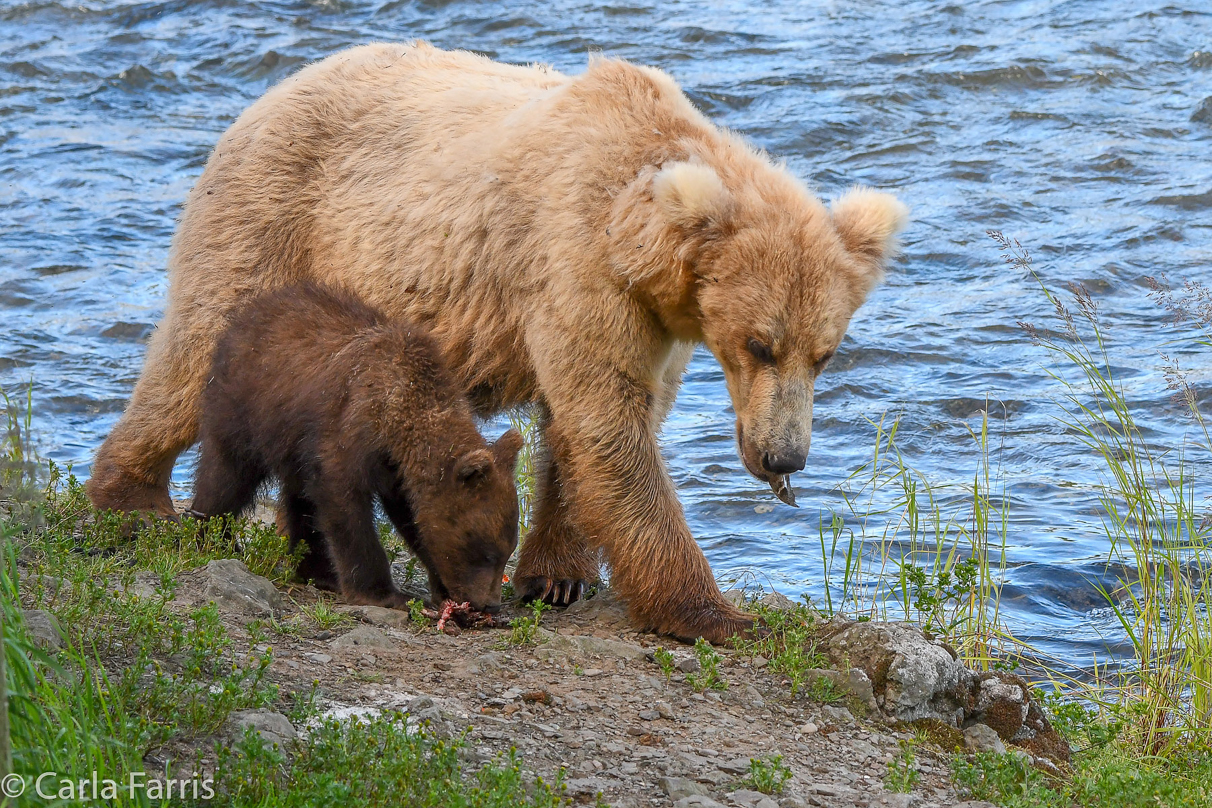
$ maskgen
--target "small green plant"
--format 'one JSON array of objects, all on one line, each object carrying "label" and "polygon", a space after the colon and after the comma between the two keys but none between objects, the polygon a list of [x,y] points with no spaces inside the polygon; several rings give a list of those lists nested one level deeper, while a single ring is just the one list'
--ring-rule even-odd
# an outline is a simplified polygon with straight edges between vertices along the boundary
[{"label": "small green plant", "polygon": [[884,785],[886,790],[898,793],[910,793],[919,780],[920,776],[918,772],[913,742],[901,740],[899,744],[899,751],[887,765],[887,773],[884,780]]},{"label": "small green plant", "polygon": [[758,604],[752,607],[765,629],[764,635],[752,640],[734,639],[733,647],[752,658],[763,657],[769,661],[768,670],[786,677],[789,681],[793,697],[798,693],[813,670],[826,666],[827,662],[818,652],[814,633],[817,614],[807,602],[789,610],[775,610]]},{"label": "small green plant", "polygon": [[807,692],[808,696],[811,700],[825,704],[834,704],[843,700],[845,695],[840,689],[833,678],[827,675],[820,675],[814,678]]},{"label": "small green plant", "polygon": [[575,676],[584,676],[584,668],[579,664],[574,664],[572,671]]},{"label": "small green plant", "polygon": [[329,630],[350,625],[354,622],[350,615],[336,610],[330,600],[321,599],[312,605],[300,607],[300,611],[318,627],[323,630]]},{"label": "small green plant", "polygon": [[695,643],[694,649],[700,668],[698,672],[687,675],[687,681],[696,692],[702,692],[708,689],[721,691],[727,689],[728,683],[719,672],[719,668],[722,658],[710,643],[701,637]]},{"label": "small green plant", "polygon": [[537,633],[540,626],[542,613],[549,610],[551,606],[539,600],[534,600],[529,605],[532,614],[528,617],[524,616],[515,618],[510,622],[511,632],[507,639],[508,644],[516,646],[534,645],[537,641]]},{"label": "small green plant", "polygon": [[670,680],[675,669],[675,659],[673,653],[663,647],[658,647],[654,652],[654,659],[668,682]]},{"label": "small green plant", "polygon": [[423,613],[425,606],[421,600],[417,599],[412,599],[407,602],[409,613],[409,619],[411,624],[422,629],[426,628],[430,625],[429,620]]},{"label": "small green plant", "polygon": [[777,754],[764,758],[751,758],[749,762],[749,773],[745,779],[746,784],[755,790],[768,795],[774,795],[782,792],[785,784],[793,775],[791,769],[784,763],[781,755]]}]

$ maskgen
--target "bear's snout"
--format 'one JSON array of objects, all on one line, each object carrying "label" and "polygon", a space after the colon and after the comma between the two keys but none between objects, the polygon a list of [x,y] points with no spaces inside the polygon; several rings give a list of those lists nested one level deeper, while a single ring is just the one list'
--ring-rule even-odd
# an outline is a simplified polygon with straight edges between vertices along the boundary
[{"label": "bear's snout", "polygon": [[761,461],[763,469],[777,475],[785,475],[803,470],[806,463],[806,453],[797,449],[782,449],[776,452],[767,451],[763,453]]}]

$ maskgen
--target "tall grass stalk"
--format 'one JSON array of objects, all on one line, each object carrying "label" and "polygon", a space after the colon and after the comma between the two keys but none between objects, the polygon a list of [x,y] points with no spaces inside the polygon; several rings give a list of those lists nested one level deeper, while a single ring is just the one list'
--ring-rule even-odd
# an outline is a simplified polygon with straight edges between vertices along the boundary
[{"label": "tall grass stalk", "polygon": [[934,486],[908,463],[897,442],[900,421],[886,418],[871,422],[875,430],[872,458],[849,476],[840,489],[846,504],[843,512],[833,511],[820,520],[819,539],[825,574],[825,609],[830,613],[841,612],[853,616],[913,620],[948,639],[967,662],[983,670],[995,663],[1011,640],[1000,620],[1000,599],[1009,513],[1001,470],[990,458],[988,404],[977,428],[968,427],[980,457],[969,484],[957,489]]},{"label": "tall grass stalk", "polygon": [[[1167,452],[1148,443],[1109,355],[1106,331],[1093,298],[1082,286],[1070,285],[1070,304],[1049,289],[1034,269],[1028,250],[998,233],[992,233],[1008,263],[1035,279],[1053,306],[1060,330],[1042,329],[1028,323],[1020,323],[1032,339],[1056,360],[1046,370],[1064,390],[1059,421],[1102,462],[1106,477],[1097,490],[1108,547],[1107,565],[1118,572],[1118,586],[1102,591],[1135,653],[1131,665],[1113,671],[1106,667],[1081,695],[1122,717],[1126,716],[1124,741],[1141,754],[1171,756],[1193,741],[1206,746],[1212,739],[1212,577],[1212,530],[1197,508],[1194,466],[1184,452]],[[1186,398],[1191,414],[1207,438],[1207,428],[1193,394]],[[1196,442],[1190,448],[1207,450]]]}]

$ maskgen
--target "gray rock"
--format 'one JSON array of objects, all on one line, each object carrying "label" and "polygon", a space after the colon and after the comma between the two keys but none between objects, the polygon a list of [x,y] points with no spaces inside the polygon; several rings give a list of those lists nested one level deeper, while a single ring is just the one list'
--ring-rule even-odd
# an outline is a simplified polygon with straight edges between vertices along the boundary
[{"label": "gray rock", "polygon": [[662,718],[671,721],[675,719],[675,714],[672,706],[669,702],[663,701],[658,701],[655,705],[658,715]]},{"label": "gray rock", "polygon": [[49,651],[56,651],[63,647],[63,632],[56,618],[47,611],[38,609],[24,610],[24,623],[32,639],[37,646]]},{"label": "gray rock", "polygon": [[392,649],[396,647],[397,643],[379,628],[364,625],[359,626],[340,636],[331,643],[333,647],[342,648],[358,647]]},{"label": "gray rock", "polygon": [[249,727],[264,740],[280,749],[285,749],[288,741],[296,739],[296,731],[285,715],[269,710],[248,710],[232,712],[225,725],[225,732],[233,743],[242,738]]},{"label": "gray rock", "polygon": [[332,658],[330,655],[322,653],[303,653],[304,658],[314,663],[324,665],[332,662]]},{"label": "gray rock", "polygon": [[820,679],[828,680],[832,691],[847,698],[853,698],[869,710],[874,711],[879,710],[874,694],[872,683],[866,672],[858,668],[851,668],[847,670],[819,669],[810,669],[804,673],[804,681],[800,691],[801,696],[809,698]]},{"label": "gray rock", "polygon": [[826,705],[821,708],[822,718],[831,723],[843,726],[854,723],[855,719],[853,715],[847,708]]},{"label": "gray rock", "polygon": [[965,713],[975,675],[966,669],[947,646],[926,636],[920,628],[911,623],[872,622],[831,624],[825,631],[825,646],[831,662],[839,668],[854,668],[863,670],[871,682],[875,701],[879,709],[888,717],[897,720],[937,719],[952,726],[958,725]]},{"label": "gray rock", "polygon": [[610,658],[631,661],[643,661],[646,657],[646,651],[638,645],[619,641],[584,635],[553,634],[546,646],[549,651],[567,654],[573,656]]},{"label": "gray rock", "polygon": [[283,603],[282,596],[270,581],[249,571],[243,562],[236,559],[219,559],[207,564],[203,572],[206,582],[203,594],[205,598],[228,610],[255,617],[269,617],[281,610]]},{"label": "gray rock", "polygon": [[642,720],[647,721],[654,721],[661,717],[660,713],[656,710],[643,710],[638,713],[638,717]]},{"label": "gray rock", "polygon": [[1002,755],[1006,752],[1006,748],[996,731],[984,724],[977,723],[963,730],[965,748],[972,752],[994,752]]},{"label": "gray rock", "polygon": [[997,808],[997,806],[993,803],[985,801],[965,801],[963,802],[954,804],[951,808]]},{"label": "gray rock", "polygon": [[808,808],[808,803],[802,798],[795,796],[784,796],[779,799],[779,808]]},{"label": "gray rock", "polygon": [[411,627],[411,621],[409,612],[400,610],[368,605],[348,607],[340,610],[373,625],[377,626],[400,629],[406,629]]},{"label": "gray rock", "polygon": [[684,673],[694,673],[699,671],[701,666],[697,659],[693,657],[688,657],[682,659],[677,662],[676,667]]},{"label": "gray rock", "polygon": [[658,782],[659,788],[675,802],[693,795],[705,795],[709,793],[706,787],[689,779],[674,777],[661,777]]},{"label": "gray rock", "polygon": [[910,808],[918,803],[916,795],[899,793],[883,792],[873,799],[869,804],[873,808]]},{"label": "gray rock", "polygon": [[708,796],[702,795],[691,795],[678,800],[674,804],[674,808],[725,808],[725,806]]},{"label": "gray rock", "polygon": [[743,608],[747,602],[745,591],[742,589],[729,589],[722,592],[723,598],[735,606]]},{"label": "gray rock", "polygon": [[506,662],[501,654],[496,652],[488,652],[472,658],[460,667],[467,674],[474,676],[494,673],[503,669]]},{"label": "gray rock", "polygon": [[767,795],[757,791],[746,789],[739,789],[728,794],[729,800],[735,804],[747,808],[779,808],[779,804]]},{"label": "gray rock", "polygon": [[796,603],[784,595],[776,591],[773,591],[763,596],[758,602],[762,605],[775,611],[793,611],[796,607]]},{"label": "gray rock", "polygon": [[721,770],[730,774],[734,774],[739,775],[748,773],[750,769],[750,758],[746,757],[741,757],[725,761],[718,761],[716,765]]}]

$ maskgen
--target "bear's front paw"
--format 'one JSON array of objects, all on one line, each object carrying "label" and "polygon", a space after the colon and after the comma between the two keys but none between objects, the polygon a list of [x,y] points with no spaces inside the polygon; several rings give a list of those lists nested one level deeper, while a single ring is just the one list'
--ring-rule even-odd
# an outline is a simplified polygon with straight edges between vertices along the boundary
[{"label": "bear's front paw", "polygon": [[580,579],[554,579],[543,576],[515,578],[514,586],[521,603],[528,603],[535,600],[539,600],[553,606],[566,607],[583,597],[587,581]]}]

